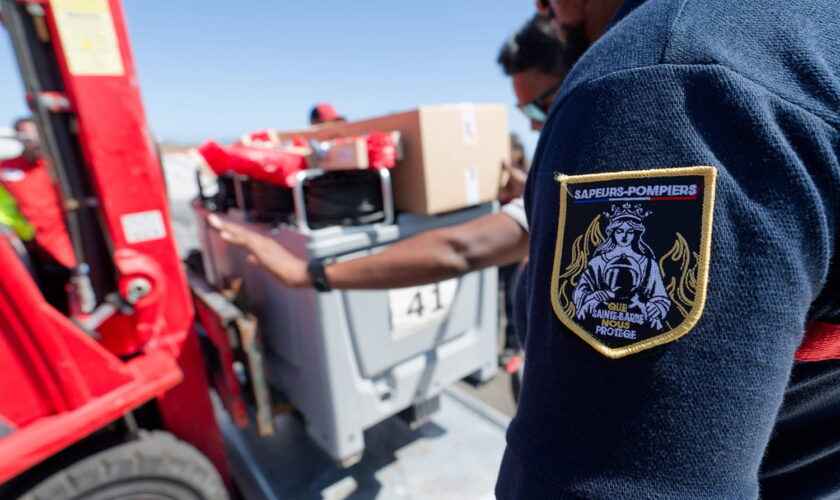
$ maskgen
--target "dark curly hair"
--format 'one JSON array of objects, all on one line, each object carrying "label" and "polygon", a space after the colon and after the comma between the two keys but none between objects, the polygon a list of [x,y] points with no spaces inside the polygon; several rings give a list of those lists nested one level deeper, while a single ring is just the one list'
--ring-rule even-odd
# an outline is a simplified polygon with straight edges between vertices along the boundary
[{"label": "dark curly hair", "polygon": [[537,14],[532,18],[516,33],[509,38],[500,50],[497,60],[507,75],[511,75],[535,67],[547,74],[563,78],[570,69],[563,45],[558,39],[549,17]]}]

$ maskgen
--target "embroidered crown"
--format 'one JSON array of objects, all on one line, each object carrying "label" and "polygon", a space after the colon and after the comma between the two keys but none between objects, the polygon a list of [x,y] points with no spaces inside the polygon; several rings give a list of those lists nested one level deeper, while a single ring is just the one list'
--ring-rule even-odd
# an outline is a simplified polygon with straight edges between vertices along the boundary
[{"label": "embroidered crown", "polygon": [[611,222],[623,219],[632,219],[638,222],[640,222],[651,214],[653,211],[647,211],[639,204],[632,205],[629,203],[625,203],[619,207],[616,205],[611,205],[611,211],[602,213]]}]

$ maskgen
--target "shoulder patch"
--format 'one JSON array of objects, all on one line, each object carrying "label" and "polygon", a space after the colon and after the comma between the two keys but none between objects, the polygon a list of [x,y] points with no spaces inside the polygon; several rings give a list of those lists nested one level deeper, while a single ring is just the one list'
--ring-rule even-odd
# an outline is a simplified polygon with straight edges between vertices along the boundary
[{"label": "shoulder patch", "polygon": [[558,230],[551,287],[552,305],[559,320],[588,344],[607,357],[618,358],[637,353],[674,340],[688,333],[701,317],[705,301],[710,254],[716,168],[705,166],[594,174],[575,176],[556,176],[560,188]]}]

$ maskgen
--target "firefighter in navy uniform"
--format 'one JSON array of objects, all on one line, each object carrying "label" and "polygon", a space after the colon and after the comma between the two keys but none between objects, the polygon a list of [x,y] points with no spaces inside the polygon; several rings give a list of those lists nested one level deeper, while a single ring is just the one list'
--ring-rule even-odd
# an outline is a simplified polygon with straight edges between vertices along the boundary
[{"label": "firefighter in navy uniform", "polygon": [[581,56],[557,96],[539,142],[525,197],[531,233],[524,306],[528,317],[525,381],[496,487],[498,498],[839,498],[840,490],[840,310],[837,253],[840,200],[840,4],[834,0],[694,0],[553,0],[540,2],[553,16],[559,36]]}]

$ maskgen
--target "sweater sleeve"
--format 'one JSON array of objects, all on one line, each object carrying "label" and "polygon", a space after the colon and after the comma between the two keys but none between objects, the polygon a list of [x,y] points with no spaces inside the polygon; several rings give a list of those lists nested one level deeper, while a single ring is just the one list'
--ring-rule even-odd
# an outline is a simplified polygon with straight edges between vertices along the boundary
[{"label": "sweater sleeve", "polygon": [[[758,470],[774,424],[811,307],[825,285],[834,248],[836,190],[838,186],[837,130],[806,110],[788,102],[726,68],[714,65],[656,65],[609,74],[563,92],[543,132],[525,195],[532,235],[528,272],[527,319],[526,371],[519,407],[508,433],[508,448],[496,489],[499,498],[755,498],[758,494]],[[705,305],[697,323],[681,338],[619,359],[610,359],[593,349],[560,320],[552,305],[552,278],[558,235],[560,192],[556,176],[700,166],[716,166],[717,174]]]}]

